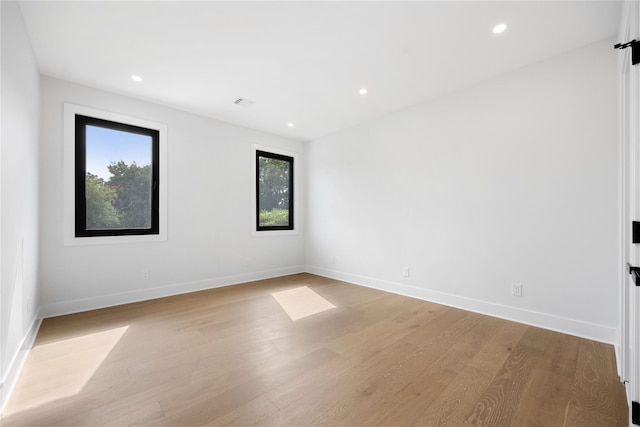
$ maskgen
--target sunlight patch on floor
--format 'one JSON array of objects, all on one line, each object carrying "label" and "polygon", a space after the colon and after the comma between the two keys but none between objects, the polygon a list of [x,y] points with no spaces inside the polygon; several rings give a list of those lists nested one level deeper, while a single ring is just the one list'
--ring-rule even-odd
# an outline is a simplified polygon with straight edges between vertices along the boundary
[{"label": "sunlight patch on floor", "polygon": [[306,286],[288,290],[274,293],[272,295],[292,320],[295,321],[337,307]]},{"label": "sunlight patch on floor", "polygon": [[95,374],[127,330],[128,326],[118,328],[35,346],[30,353],[21,375],[21,379],[13,393],[4,414],[5,417],[15,413],[42,406],[57,400],[73,396],[81,392],[86,385]]}]

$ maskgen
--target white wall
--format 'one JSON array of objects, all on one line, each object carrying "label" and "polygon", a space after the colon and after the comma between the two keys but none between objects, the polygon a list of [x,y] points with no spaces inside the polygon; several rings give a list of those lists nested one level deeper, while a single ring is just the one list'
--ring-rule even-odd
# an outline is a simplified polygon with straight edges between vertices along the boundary
[{"label": "white wall", "polygon": [[2,396],[0,403],[0,411],[19,373],[22,361],[30,344],[29,339],[37,328],[35,319],[38,294],[38,170],[39,73],[17,2],[1,1],[0,5],[1,11],[1,80],[0,193],[0,310],[0,364],[2,376]]},{"label": "white wall", "polygon": [[[613,343],[617,338],[617,178],[616,63],[611,39],[554,58],[449,95],[312,142],[308,148],[308,202],[307,269],[312,272]],[[523,284],[523,297],[511,296],[511,282]],[[410,277],[402,277],[402,267],[410,267]]]},{"label": "white wall", "polygon": [[[47,77],[41,79],[41,189],[41,265],[42,315],[47,316],[118,304],[166,295],[303,271],[304,265],[304,208],[296,213],[297,234],[283,236],[253,237],[251,146],[257,144],[298,153],[303,161],[305,148],[302,143],[235,126],[150,103]],[[168,132],[168,240],[164,242],[117,244],[90,246],[65,246],[63,234],[63,168],[68,167],[63,160],[63,106],[66,102],[167,124]],[[295,182],[304,188],[304,167]],[[149,269],[150,280],[142,280],[142,269]]]}]

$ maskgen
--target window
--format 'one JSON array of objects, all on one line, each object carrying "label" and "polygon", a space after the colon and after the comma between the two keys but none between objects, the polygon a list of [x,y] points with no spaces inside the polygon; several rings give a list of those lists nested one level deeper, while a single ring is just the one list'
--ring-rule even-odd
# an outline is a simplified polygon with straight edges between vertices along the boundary
[{"label": "window", "polygon": [[294,157],[264,151],[256,150],[256,227],[256,231],[277,230],[294,230],[294,202],[293,198],[294,192]]},{"label": "window", "polygon": [[85,237],[159,234],[159,130],[76,114],[75,119],[75,237]]}]

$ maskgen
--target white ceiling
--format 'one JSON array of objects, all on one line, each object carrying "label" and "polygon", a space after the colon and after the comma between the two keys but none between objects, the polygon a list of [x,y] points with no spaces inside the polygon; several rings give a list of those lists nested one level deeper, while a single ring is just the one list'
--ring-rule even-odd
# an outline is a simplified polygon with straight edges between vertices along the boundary
[{"label": "white ceiling", "polygon": [[[323,2],[105,1],[22,1],[21,6],[41,73],[47,75],[155,102],[232,123],[301,140],[311,140],[349,126],[366,121],[523,66],[616,35],[620,16],[621,3],[610,1],[532,1]],[[500,36],[493,35],[492,27],[501,22],[508,23],[508,30]],[[240,97],[256,102],[248,108],[233,103]],[[145,79],[139,84],[129,78],[135,73]],[[364,97],[357,92],[365,86],[370,91]]]}]

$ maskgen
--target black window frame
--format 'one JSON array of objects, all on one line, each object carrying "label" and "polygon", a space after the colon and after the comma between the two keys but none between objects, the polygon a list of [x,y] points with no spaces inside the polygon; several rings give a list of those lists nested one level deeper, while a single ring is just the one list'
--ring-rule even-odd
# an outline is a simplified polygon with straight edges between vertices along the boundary
[{"label": "black window frame", "polygon": [[[256,166],[255,173],[256,220],[256,231],[263,231],[294,230],[294,157],[285,155],[256,149],[255,152],[255,162]],[[285,226],[266,226],[260,225],[260,164],[259,159],[262,157],[289,162],[289,184],[288,188],[289,198],[289,224]]]},{"label": "black window frame", "polygon": [[[159,191],[160,161],[159,157],[160,147],[160,134],[159,130],[77,114],[75,114],[75,237],[127,236],[138,235],[160,235],[160,229],[159,206],[160,206]],[[91,126],[148,136],[152,138],[151,169],[151,225],[147,228],[131,228],[105,229],[95,230],[86,228],[86,130],[87,126]]]}]

